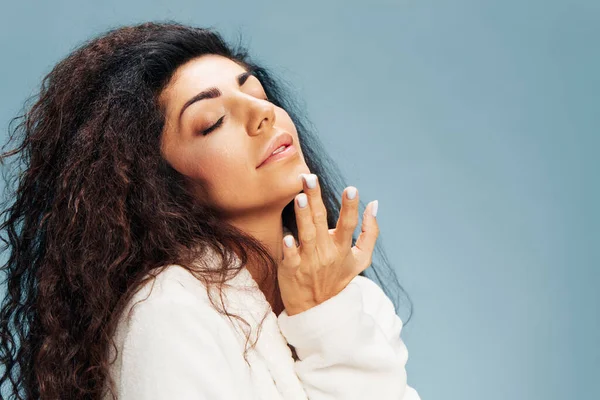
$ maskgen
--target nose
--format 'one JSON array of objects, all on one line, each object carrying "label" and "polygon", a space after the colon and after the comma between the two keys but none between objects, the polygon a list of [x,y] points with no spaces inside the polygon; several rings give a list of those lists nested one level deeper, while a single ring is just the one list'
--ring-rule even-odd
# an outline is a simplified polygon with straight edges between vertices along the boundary
[{"label": "nose", "polygon": [[274,104],[268,101],[254,98],[254,105],[251,109],[250,113],[250,117],[248,121],[249,126],[247,128],[249,135],[258,135],[270,130],[271,130],[275,122],[276,117]]}]

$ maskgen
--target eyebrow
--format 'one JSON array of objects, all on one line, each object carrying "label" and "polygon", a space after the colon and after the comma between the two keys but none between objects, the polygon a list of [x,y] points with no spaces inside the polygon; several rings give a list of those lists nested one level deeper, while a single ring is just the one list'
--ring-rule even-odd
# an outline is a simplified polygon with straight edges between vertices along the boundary
[{"label": "eyebrow", "polygon": [[[181,119],[182,114],[189,106],[198,101],[206,99],[210,99],[219,97],[222,93],[219,89],[215,87],[211,87],[197,94],[188,100],[182,107],[178,118]],[[236,79],[238,83],[238,86],[242,86],[249,77],[253,75],[253,71],[249,70],[237,76]]]}]

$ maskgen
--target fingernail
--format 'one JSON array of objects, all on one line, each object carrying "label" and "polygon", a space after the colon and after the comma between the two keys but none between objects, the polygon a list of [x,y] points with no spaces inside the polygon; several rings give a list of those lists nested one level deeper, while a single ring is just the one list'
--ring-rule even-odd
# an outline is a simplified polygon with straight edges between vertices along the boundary
[{"label": "fingernail", "polygon": [[284,239],[285,245],[289,248],[291,248],[293,246],[294,242],[294,238],[292,236],[288,235],[284,237]]},{"label": "fingernail", "polygon": [[347,198],[351,200],[355,198],[356,197],[357,189],[354,187],[349,187],[346,192],[347,196]]},{"label": "fingernail", "polygon": [[298,195],[297,200],[299,207],[303,208],[307,206],[307,198],[306,194],[302,193]]},{"label": "fingernail", "polygon": [[372,205],[371,209],[371,213],[373,217],[375,217],[377,216],[378,208],[378,200],[375,200]]},{"label": "fingernail", "polygon": [[317,183],[317,176],[314,174],[302,174],[303,177],[308,187],[308,188],[312,189],[316,187]]}]

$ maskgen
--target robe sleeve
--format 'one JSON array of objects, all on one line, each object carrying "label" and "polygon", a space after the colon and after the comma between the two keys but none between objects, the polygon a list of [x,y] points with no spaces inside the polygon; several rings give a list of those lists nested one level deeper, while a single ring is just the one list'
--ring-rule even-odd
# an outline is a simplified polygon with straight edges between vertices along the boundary
[{"label": "robe sleeve", "polygon": [[408,357],[408,351],[400,335],[403,325],[401,319],[396,315],[393,303],[376,283],[365,277],[358,275],[338,294],[320,304],[300,313],[289,316],[285,310],[278,317],[278,322],[283,335],[295,349],[299,359],[295,363],[295,370],[310,400],[352,400],[367,399],[390,400],[421,400],[415,389],[408,385],[405,367]]}]

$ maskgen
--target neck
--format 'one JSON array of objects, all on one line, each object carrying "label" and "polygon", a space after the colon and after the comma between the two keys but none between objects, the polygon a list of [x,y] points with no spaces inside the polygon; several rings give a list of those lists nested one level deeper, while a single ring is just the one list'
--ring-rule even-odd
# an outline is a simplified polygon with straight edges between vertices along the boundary
[{"label": "neck", "polygon": [[[271,209],[270,213],[266,212],[262,213],[243,216],[229,221],[233,225],[239,229],[253,236],[263,244],[276,262],[278,267],[283,257],[283,233],[281,211],[273,213]],[[248,270],[265,296],[275,314],[279,315],[284,308],[278,286],[276,271],[265,277],[268,272],[263,265],[257,265],[249,260],[247,267]]]}]

